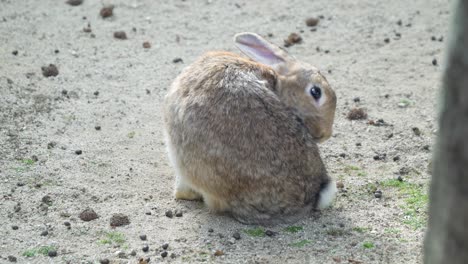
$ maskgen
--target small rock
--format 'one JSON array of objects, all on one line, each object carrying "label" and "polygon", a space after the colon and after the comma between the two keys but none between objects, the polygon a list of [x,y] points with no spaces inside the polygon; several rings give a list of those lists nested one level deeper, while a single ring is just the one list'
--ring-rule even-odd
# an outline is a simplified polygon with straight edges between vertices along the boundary
[{"label": "small rock", "polygon": [[174,253],[171,253],[170,257],[173,259],[177,257],[178,256]]},{"label": "small rock", "polygon": [[211,228],[209,228],[208,231],[210,233],[214,232],[215,231]]},{"label": "small rock", "polygon": [[265,233],[267,236],[272,237],[276,235],[277,233],[271,230],[266,230]]},{"label": "small rock", "polygon": [[83,0],[67,0],[66,3],[72,6],[78,6],[82,4],[83,2]]},{"label": "small rock", "polygon": [[141,240],[146,241],[147,240],[147,236],[143,234],[144,235],[141,235],[139,236]]},{"label": "small rock", "polygon": [[113,16],[113,12],[114,6],[112,5],[107,6],[103,7],[100,11],[100,16],[103,18],[105,18]]},{"label": "small rock", "polygon": [[17,262],[17,258],[15,256],[9,255],[8,258],[9,261],[12,262]]},{"label": "small rock", "polygon": [[356,102],[360,102],[360,98],[358,97],[356,97],[352,99],[354,100],[352,101]]},{"label": "small rock", "polygon": [[437,59],[434,58],[432,61],[432,65],[435,66],[439,65],[438,64]]},{"label": "small rock", "polygon": [[347,119],[352,120],[360,120],[365,119],[367,118],[367,114],[365,110],[362,108],[354,108],[350,110],[350,111],[347,115]]},{"label": "small rock", "polygon": [[385,38],[384,41],[385,43],[389,43],[390,41],[390,39],[389,38]]},{"label": "small rock", "polygon": [[151,215],[153,214],[149,211],[145,212],[146,215]]},{"label": "small rock", "polygon": [[125,252],[121,251],[118,251],[114,254],[119,258],[126,258],[127,257]]},{"label": "small rock", "polygon": [[39,160],[37,156],[36,155],[32,155],[31,158],[34,162],[37,162]]},{"label": "small rock", "polygon": [[150,42],[146,41],[144,42],[143,43],[143,48],[147,49],[151,48],[151,46]]},{"label": "small rock", "polygon": [[54,53],[57,54],[60,52],[57,48],[55,51],[54,49]]},{"label": "small rock", "polygon": [[14,230],[18,230],[20,228],[16,225],[13,225],[11,228]]},{"label": "small rock", "polygon": [[87,221],[86,222],[94,220],[98,218],[99,217],[96,212],[92,209],[91,208],[87,208],[79,214],[79,218],[83,221]]},{"label": "small rock", "polygon": [[182,217],[183,215],[182,211],[180,210],[176,210],[175,212],[175,216],[178,217]]},{"label": "small rock", "polygon": [[439,42],[443,42],[444,39],[442,35],[438,40]]},{"label": "small rock", "polygon": [[113,37],[117,39],[126,40],[127,38],[127,36],[125,32],[123,31],[116,31],[117,32],[114,32],[113,36],[115,36]]},{"label": "small rock", "polygon": [[430,146],[428,145],[424,145],[423,148],[424,150],[429,151],[430,150]]},{"label": "small rock", "polygon": [[173,218],[173,214],[172,210],[167,210],[165,213],[166,217],[171,218]]},{"label": "small rock", "polygon": [[136,256],[137,254],[136,250],[132,250],[130,253],[131,256]]},{"label": "small rock", "polygon": [[95,91],[93,94],[96,96],[100,95],[99,94],[99,91]]},{"label": "small rock", "polygon": [[394,158],[393,156],[393,161],[395,161],[395,162],[400,160],[400,156],[395,156]]},{"label": "small rock", "polygon": [[45,66],[41,67],[42,73],[44,77],[46,77],[57,76],[59,73],[58,68],[53,64],[49,64],[49,66]]},{"label": "small rock", "polygon": [[44,196],[43,196],[41,200],[42,202],[43,203],[48,205],[52,205],[52,199],[50,195],[46,195]]},{"label": "small rock", "polygon": [[403,182],[403,177],[400,175],[398,175],[397,180],[401,182]]},{"label": "small rock", "polygon": [[97,125],[96,127],[95,125],[95,130],[100,131],[101,130],[101,126]]},{"label": "small rock", "polygon": [[164,243],[162,246],[162,249],[167,250],[169,246],[169,244],[168,243]]},{"label": "small rock", "polygon": [[343,189],[344,187],[344,183],[341,181],[339,181],[336,183],[336,187],[339,189]]},{"label": "small rock", "polygon": [[377,192],[376,190],[374,194],[375,198],[381,198],[382,196],[382,191],[381,190],[377,190]]},{"label": "small rock", "polygon": [[214,254],[214,256],[220,256],[224,255],[224,252],[221,250],[216,250]]},{"label": "small rock", "polygon": [[302,37],[297,33],[291,33],[288,37],[288,38],[284,40],[284,45],[287,47],[291,46],[298,43],[302,42]]},{"label": "small rock", "polygon": [[47,236],[48,235],[48,231],[46,230],[44,231],[42,231],[40,235],[43,236]]},{"label": "small rock", "polygon": [[109,264],[110,263],[109,259],[101,259],[100,262],[100,264]]},{"label": "small rock", "polygon": [[71,225],[71,223],[67,221],[65,221],[64,224],[66,227],[70,227]]},{"label": "small rock", "polygon": [[182,58],[174,58],[172,62],[175,63],[182,63],[183,62]]},{"label": "small rock", "polygon": [[346,154],[345,153],[341,153],[338,155],[342,158],[345,158],[346,156]]},{"label": "small rock", "polygon": [[112,216],[110,220],[110,226],[115,227],[121,226],[128,225],[130,224],[130,220],[129,220],[128,216],[120,213],[117,213]]},{"label": "small rock", "polygon": [[417,136],[420,136],[421,134],[421,132],[419,128],[417,127],[413,127],[412,129],[413,133]]},{"label": "small rock", "polygon": [[398,26],[402,26],[402,20],[398,20],[397,23]]},{"label": "small rock", "polygon": [[56,257],[57,255],[57,251],[55,250],[52,250],[48,251],[48,256],[51,257]]},{"label": "small rock", "polygon": [[149,246],[148,245],[144,245],[142,249],[143,252],[148,252],[149,250]]},{"label": "small rock", "polygon": [[311,17],[307,19],[306,18],[306,22],[305,20],[307,26],[312,27],[313,27],[317,26],[320,20],[318,20],[320,19],[315,17]]},{"label": "small rock", "polygon": [[77,155],[81,155],[82,154],[82,150],[75,150],[75,154]]},{"label": "small rock", "polygon": [[384,160],[386,159],[386,155],[384,152],[383,154],[379,154],[374,156],[373,159],[376,160]]},{"label": "small rock", "polygon": [[360,147],[361,145],[362,147],[362,143],[358,142],[357,144],[356,142],[356,146]]},{"label": "small rock", "polygon": [[236,232],[234,233],[233,233],[232,237],[236,239],[237,240],[241,239],[240,233]]},{"label": "small rock", "polygon": [[56,142],[52,141],[53,142],[49,142],[47,145],[47,148],[49,149],[56,148],[54,147],[58,144]]},{"label": "small rock", "polygon": [[165,258],[166,256],[167,258],[168,252],[167,251],[163,251],[161,254],[161,257]]},{"label": "small rock", "polygon": [[18,51],[16,50],[15,50],[11,53],[15,56],[19,55],[18,54]]}]

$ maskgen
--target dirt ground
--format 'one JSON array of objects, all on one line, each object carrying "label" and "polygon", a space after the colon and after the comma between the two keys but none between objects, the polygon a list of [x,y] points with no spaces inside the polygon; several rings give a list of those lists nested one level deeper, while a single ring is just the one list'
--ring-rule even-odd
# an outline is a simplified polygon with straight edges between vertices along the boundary
[{"label": "dirt ground", "polygon": [[[441,0],[389,1],[362,0],[328,1],[323,0],[255,1],[180,0],[170,1],[132,0],[99,1],[85,0],[81,5],[72,6],[61,0],[0,0],[0,238],[0,263],[136,263],[140,261],[179,263],[421,263],[423,240],[427,217],[427,191],[430,178],[430,163],[437,126],[437,104],[450,14],[449,1]],[[172,197],[174,174],[169,165],[163,140],[161,104],[167,88],[180,71],[202,53],[209,50],[226,50],[238,52],[232,42],[233,34],[244,31],[258,32],[280,46],[290,33],[298,32],[303,42],[287,48],[291,54],[320,68],[336,91],[338,98],[334,136],[319,146],[330,175],[342,184],[334,206],[318,215],[291,225],[267,227],[245,226],[226,216],[210,214],[201,202],[175,201]],[[347,113],[354,107],[363,107],[369,116],[363,120],[347,120]],[[127,216],[130,224],[111,228],[111,216],[121,213]],[[81,221],[79,214],[87,208],[93,209],[99,217],[91,221]],[[40,68],[51,64],[58,66],[58,76],[45,77]],[[114,4],[113,16],[103,19],[98,13],[104,4]],[[305,19],[320,16],[319,24],[313,28],[306,26]],[[127,39],[114,39],[114,31],[125,30]],[[150,42],[151,48],[143,48],[144,41]],[[172,218],[165,216],[169,209],[174,213]]]}]

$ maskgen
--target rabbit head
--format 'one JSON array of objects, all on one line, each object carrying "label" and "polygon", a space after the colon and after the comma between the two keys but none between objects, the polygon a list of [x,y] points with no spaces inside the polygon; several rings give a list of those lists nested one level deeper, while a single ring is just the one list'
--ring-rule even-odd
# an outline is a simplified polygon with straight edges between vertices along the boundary
[{"label": "rabbit head", "polygon": [[234,41],[236,45],[243,53],[256,62],[269,66],[276,72],[277,76],[275,91],[281,101],[296,112],[298,116],[308,128],[311,134],[317,142],[322,142],[328,139],[332,133],[332,128],[336,106],[336,95],[325,78],[318,69],[306,63],[297,60],[282,49],[254,33],[240,33],[235,35]]}]

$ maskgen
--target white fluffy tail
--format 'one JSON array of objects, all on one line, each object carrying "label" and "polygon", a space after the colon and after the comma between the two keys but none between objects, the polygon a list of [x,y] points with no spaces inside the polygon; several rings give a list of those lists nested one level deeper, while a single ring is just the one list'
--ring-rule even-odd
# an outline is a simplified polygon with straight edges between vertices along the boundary
[{"label": "white fluffy tail", "polygon": [[337,189],[335,181],[331,180],[327,183],[327,184],[320,192],[319,196],[318,207],[319,209],[323,209],[329,207],[332,203],[336,195],[337,191]]}]

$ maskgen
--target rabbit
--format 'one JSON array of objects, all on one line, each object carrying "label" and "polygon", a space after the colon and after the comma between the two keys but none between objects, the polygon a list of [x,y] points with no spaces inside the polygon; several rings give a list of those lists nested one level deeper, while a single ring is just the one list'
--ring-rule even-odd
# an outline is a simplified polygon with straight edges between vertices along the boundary
[{"label": "rabbit", "polygon": [[319,209],[328,207],[332,202],[336,193],[336,185],[328,175],[316,144],[324,141],[331,136],[337,97],[326,79],[315,67],[297,60],[283,50],[256,34],[247,32],[235,35],[234,39],[236,46],[251,59],[229,52],[208,52],[186,68],[173,82],[164,100],[164,120],[166,143],[170,161],[175,170],[175,199],[192,200],[203,200],[211,211],[229,214],[242,223],[270,225],[295,222]]}]

